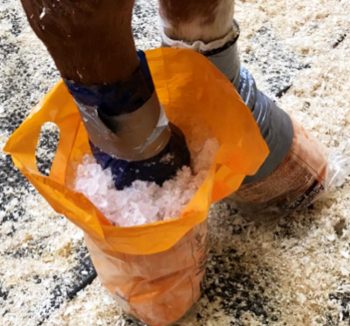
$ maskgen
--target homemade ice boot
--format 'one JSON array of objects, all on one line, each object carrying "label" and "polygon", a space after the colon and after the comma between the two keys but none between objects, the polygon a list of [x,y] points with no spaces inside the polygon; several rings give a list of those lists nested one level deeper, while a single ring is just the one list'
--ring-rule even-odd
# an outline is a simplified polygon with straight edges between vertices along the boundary
[{"label": "homemade ice boot", "polygon": [[201,41],[189,42],[174,40],[163,33],[163,42],[164,46],[187,48],[195,50],[206,56],[232,83],[239,93],[242,99],[250,109],[270,150],[270,154],[255,175],[246,178],[240,189],[232,197],[238,205],[251,213],[277,212],[278,214],[309,205],[324,188],[324,182],[327,171],[327,160],[322,147],[316,140],[312,140],[302,127],[292,120],[288,114],[282,110],[269,98],[257,88],[254,78],[249,71],[240,65],[237,43],[239,36],[238,24],[234,23],[233,29],[227,34],[223,38],[207,43]]},{"label": "homemade ice boot", "polygon": [[116,188],[121,190],[136,180],[153,181],[160,185],[175,175],[179,168],[190,163],[190,155],[184,138],[180,130],[169,123],[159,102],[144,53],[139,50],[140,65],[129,79],[112,84],[102,85],[85,85],[69,80],[64,81],[78,106],[89,136],[92,152],[97,162],[104,168],[111,168]]}]

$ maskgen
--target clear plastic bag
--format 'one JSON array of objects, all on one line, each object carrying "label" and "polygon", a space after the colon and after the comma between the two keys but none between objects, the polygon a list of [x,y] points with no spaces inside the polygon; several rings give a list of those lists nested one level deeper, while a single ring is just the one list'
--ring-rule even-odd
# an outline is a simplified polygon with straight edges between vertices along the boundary
[{"label": "clear plastic bag", "polygon": [[349,141],[345,143],[341,146],[342,147],[335,150],[330,151],[328,158],[328,171],[326,180],[325,185],[326,190],[330,192],[334,191],[337,188],[342,186],[350,174],[350,143]]}]

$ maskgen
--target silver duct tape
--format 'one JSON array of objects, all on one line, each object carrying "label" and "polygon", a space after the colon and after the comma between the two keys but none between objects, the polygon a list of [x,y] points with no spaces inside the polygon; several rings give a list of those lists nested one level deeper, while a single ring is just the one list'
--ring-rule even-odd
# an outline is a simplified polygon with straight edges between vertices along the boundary
[{"label": "silver duct tape", "polygon": [[251,78],[251,75],[248,70],[244,68],[240,68],[240,83],[238,87],[235,88],[239,91],[241,97],[245,103],[251,110],[253,109],[255,104],[257,91],[257,87],[254,78]]},{"label": "silver duct tape", "polygon": [[274,102],[258,90],[258,97],[253,114],[259,113],[259,117],[257,119],[261,132],[269,148],[270,152],[268,157],[255,175],[245,179],[245,183],[249,183],[261,180],[266,177],[267,177],[279,166],[289,153],[293,141],[294,131],[291,119],[289,115],[278,107]]},{"label": "silver duct tape", "polygon": [[238,52],[237,43],[235,43],[223,51],[206,57],[232,82],[238,90],[240,79],[240,62]]},{"label": "silver duct tape", "polygon": [[241,68],[241,81],[239,91],[242,98],[246,104],[251,110],[253,115],[268,146],[270,151],[269,155],[263,164],[255,175],[245,179],[244,183],[250,183],[258,181],[270,175],[282,162],[289,152],[292,144],[294,132],[292,122],[288,114],[281,109],[268,97],[257,89],[255,81],[251,74],[245,68]]},{"label": "silver duct tape", "polygon": [[108,117],[108,127],[100,118],[96,107],[84,105],[77,102],[86,130],[92,143],[104,152],[115,158],[131,161],[139,161],[148,159],[155,156],[167,145],[171,135],[171,132],[168,126],[168,121],[160,104],[156,92],[154,92],[150,99],[142,106],[137,110],[131,113]]},{"label": "silver duct tape", "polygon": [[268,157],[255,175],[245,179],[244,183],[249,183],[261,180],[269,175],[274,171],[287,155],[291,147],[294,133],[292,123],[288,114],[282,110],[268,97],[258,90],[254,79],[247,69],[241,68],[237,43],[236,41],[231,46],[216,54],[207,56],[210,61],[225,74],[239,92],[242,99],[251,110],[254,117],[269,148],[270,152]]}]

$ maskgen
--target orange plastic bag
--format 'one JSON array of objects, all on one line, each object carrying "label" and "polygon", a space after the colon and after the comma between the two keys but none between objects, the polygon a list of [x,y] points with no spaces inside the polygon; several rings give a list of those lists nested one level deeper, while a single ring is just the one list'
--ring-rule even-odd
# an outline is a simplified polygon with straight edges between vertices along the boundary
[{"label": "orange plastic bag", "polygon": [[[245,106],[229,81],[204,57],[190,50],[162,49],[147,51],[147,57],[159,98],[170,121],[183,131],[188,142],[205,140],[204,137],[213,137],[219,141],[220,146],[206,178],[201,186],[179,216],[162,222],[126,228],[113,226],[87,198],[73,190],[76,166],[85,154],[90,152],[87,135],[74,102],[63,83],[59,82],[13,134],[4,148],[11,155],[15,164],[58,213],[63,214],[85,232],[87,244],[94,264],[103,284],[118,297],[125,310],[151,325],[166,325],[179,319],[199,297],[205,262],[206,250],[207,213],[211,203],[227,196],[237,189],[246,175],[254,175],[268,154],[268,149],[249,109]],[[42,124],[53,121],[60,129],[60,139],[49,177],[41,175],[37,168],[35,157],[35,151]],[[207,132],[194,132],[200,129]]]}]

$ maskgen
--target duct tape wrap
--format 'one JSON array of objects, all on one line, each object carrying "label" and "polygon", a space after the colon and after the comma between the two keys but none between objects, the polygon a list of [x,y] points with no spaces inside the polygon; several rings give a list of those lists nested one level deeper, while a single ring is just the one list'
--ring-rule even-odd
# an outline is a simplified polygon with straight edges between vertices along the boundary
[{"label": "duct tape wrap", "polygon": [[270,175],[281,163],[285,158],[289,152],[293,141],[293,134],[294,134],[292,122],[288,114],[279,108],[273,101],[260,91],[257,89],[255,81],[252,75],[245,68],[241,68],[240,79],[240,86],[238,90],[243,100],[252,111],[262,134],[271,152],[255,176],[245,178],[245,183],[251,183],[262,179]]},{"label": "duct tape wrap", "polygon": [[154,92],[150,99],[137,110],[132,112],[111,116],[106,115],[100,111],[98,107],[78,103],[80,112],[91,141],[98,148],[108,154],[113,158],[117,158],[132,161],[146,160],[158,154],[167,144],[170,138],[170,130],[168,127],[168,121],[163,111],[160,106],[156,93]]},{"label": "duct tape wrap", "polygon": [[[142,51],[138,51],[140,65],[128,80],[105,85],[82,85],[73,81],[65,80],[66,85],[76,102],[89,137],[92,150],[96,160],[104,168],[111,167],[117,189],[121,189],[129,185],[136,180],[154,181],[161,184],[176,174],[177,170],[190,162],[190,157],[185,140],[180,130],[173,126],[169,126],[169,122],[159,102],[154,86],[145,55]],[[161,160],[166,156],[169,160]]]},{"label": "duct tape wrap", "polygon": [[159,103],[144,53],[140,51],[138,54],[140,59],[140,65],[128,80],[106,85],[82,85],[72,81],[65,81],[79,108],[83,120],[91,141],[94,145],[112,157],[132,161],[146,160],[158,154],[167,144],[170,138],[170,130],[168,126],[168,121]]},{"label": "duct tape wrap", "polygon": [[240,33],[239,25],[234,21],[233,29],[229,34],[223,38],[227,40],[227,42],[219,48],[214,47],[216,43],[212,44],[213,48],[209,50],[204,48],[203,46],[199,48],[199,52],[206,56],[222,73],[231,81],[237,90],[239,89],[240,85],[240,61],[238,48],[237,43]]},{"label": "duct tape wrap", "polygon": [[271,152],[255,176],[245,178],[245,183],[251,183],[260,180],[269,175],[278,167],[287,155],[290,150],[293,139],[293,127],[292,122],[288,114],[282,110],[267,96],[257,89],[256,83],[249,71],[240,65],[239,53],[237,47],[237,41],[239,37],[239,28],[236,22],[234,22],[234,27],[235,35],[231,31],[232,39],[221,48],[205,51],[201,51],[214,65],[220,69],[233,84],[239,93],[242,99],[251,110],[254,116],[262,134]]},{"label": "duct tape wrap", "polygon": [[211,51],[205,54],[208,58],[219,70],[223,72],[228,79],[232,82],[237,90],[240,85],[240,63],[238,49],[236,39],[231,43],[231,41],[229,44],[219,51]]}]

